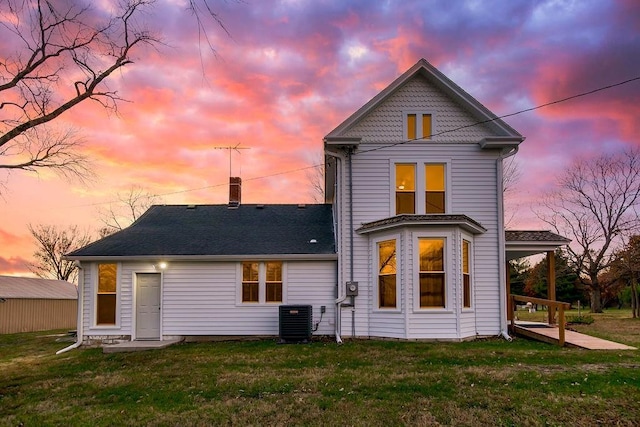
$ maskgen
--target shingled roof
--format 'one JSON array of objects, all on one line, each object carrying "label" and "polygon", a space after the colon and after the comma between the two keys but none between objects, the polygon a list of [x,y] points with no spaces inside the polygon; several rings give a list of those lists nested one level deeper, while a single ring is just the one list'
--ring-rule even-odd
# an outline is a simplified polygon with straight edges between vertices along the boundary
[{"label": "shingled roof", "polygon": [[129,227],[67,255],[68,259],[141,258],[153,256],[178,257],[204,257],[287,255],[335,255],[331,205],[259,205],[253,204],[230,208],[226,205],[154,205]]}]

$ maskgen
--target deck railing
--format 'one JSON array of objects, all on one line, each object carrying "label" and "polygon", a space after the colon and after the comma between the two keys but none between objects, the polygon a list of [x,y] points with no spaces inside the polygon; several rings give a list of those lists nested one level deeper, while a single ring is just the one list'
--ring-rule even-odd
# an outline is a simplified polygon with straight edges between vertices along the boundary
[{"label": "deck railing", "polygon": [[555,301],[518,295],[510,294],[509,299],[509,308],[508,312],[510,316],[511,326],[512,331],[515,330],[515,319],[514,312],[517,308],[516,301],[527,303],[548,306],[548,324],[552,326],[555,322],[555,313],[558,312],[559,345],[564,347],[565,341],[565,328],[566,324],[565,315],[565,310],[570,309],[570,304],[565,302]]}]

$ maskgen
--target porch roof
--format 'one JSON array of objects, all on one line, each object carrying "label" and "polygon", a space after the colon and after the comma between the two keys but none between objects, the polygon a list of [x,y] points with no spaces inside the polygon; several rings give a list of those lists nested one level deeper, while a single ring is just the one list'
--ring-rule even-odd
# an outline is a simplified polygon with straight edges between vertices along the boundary
[{"label": "porch roof", "polygon": [[505,245],[507,261],[550,251],[554,251],[559,247],[570,244],[571,240],[550,231],[530,230],[505,230]]}]

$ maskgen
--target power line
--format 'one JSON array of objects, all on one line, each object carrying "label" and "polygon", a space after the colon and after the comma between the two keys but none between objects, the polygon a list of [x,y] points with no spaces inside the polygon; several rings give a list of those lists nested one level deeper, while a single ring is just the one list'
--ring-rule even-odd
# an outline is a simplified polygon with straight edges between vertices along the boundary
[{"label": "power line", "polygon": [[[366,150],[362,150],[353,154],[361,154],[406,144],[411,142],[433,137],[492,122],[502,119],[537,110],[549,106],[558,104],[606,90],[624,85],[632,82],[640,80],[639,76],[619,82],[604,86],[588,91],[535,106],[499,116],[450,129],[441,131],[430,135],[428,137],[416,138],[376,147]],[[244,181],[251,181],[284,175],[323,166],[324,164],[313,165],[256,177],[244,179]],[[221,183],[202,187],[146,196],[147,198],[156,197],[162,197],[225,186],[228,183]],[[120,202],[117,200],[112,201],[101,202],[83,205],[77,205],[73,207],[86,207],[103,205]],[[238,145],[234,147],[215,147],[213,148],[236,149],[240,148],[246,149]]]},{"label": "power line", "polygon": [[439,136],[445,134],[480,125],[493,122],[505,118],[514,116],[571,100],[589,95],[640,80],[640,75],[620,82],[597,88],[592,90],[549,102],[532,107],[499,116],[489,119],[438,132],[425,137],[411,139],[375,147],[367,150],[363,150],[353,153],[356,154],[360,154],[379,150],[385,148],[389,148],[405,144],[411,142],[426,139],[430,139],[435,136]]}]

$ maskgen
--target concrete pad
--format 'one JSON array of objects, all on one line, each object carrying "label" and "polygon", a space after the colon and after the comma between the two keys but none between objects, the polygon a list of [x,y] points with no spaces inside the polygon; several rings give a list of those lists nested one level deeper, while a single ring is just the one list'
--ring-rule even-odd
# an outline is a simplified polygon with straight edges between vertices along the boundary
[{"label": "concrete pad", "polygon": [[103,346],[103,353],[107,354],[109,353],[132,352],[159,349],[165,348],[182,341],[181,337],[180,339],[172,339],[160,341],[134,341],[115,344],[107,345]]}]

